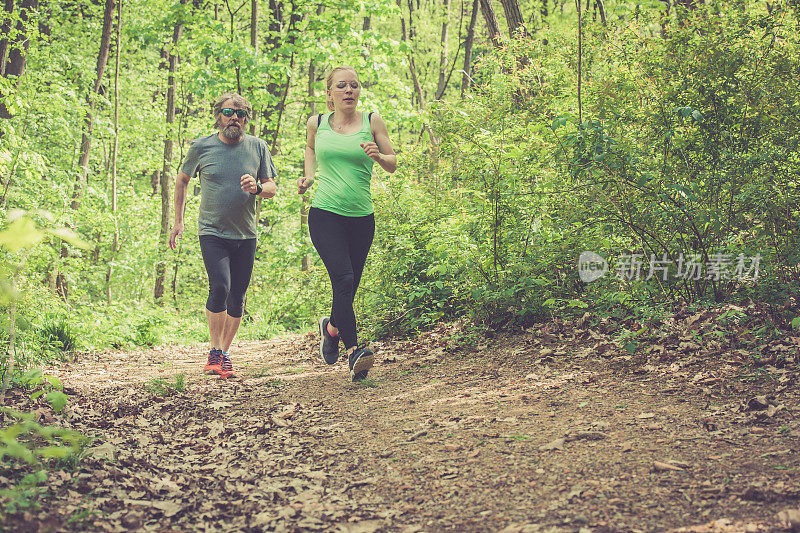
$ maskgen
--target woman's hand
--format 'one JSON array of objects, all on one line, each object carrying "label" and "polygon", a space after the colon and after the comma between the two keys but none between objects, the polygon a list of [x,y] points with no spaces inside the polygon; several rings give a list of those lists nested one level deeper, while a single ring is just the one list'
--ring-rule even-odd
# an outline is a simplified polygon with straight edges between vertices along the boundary
[{"label": "woman's hand", "polygon": [[313,177],[300,177],[297,182],[298,188],[298,195],[302,195],[312,186],[315,181]]},{"label": "woman's hand", "polygon": [[380,150],[378,146],[375,142],[369,142],[365,143],[360,143],[360,145],[364,151],[367,156],[368,156],[377,162],[381,163],[381,154]]}]

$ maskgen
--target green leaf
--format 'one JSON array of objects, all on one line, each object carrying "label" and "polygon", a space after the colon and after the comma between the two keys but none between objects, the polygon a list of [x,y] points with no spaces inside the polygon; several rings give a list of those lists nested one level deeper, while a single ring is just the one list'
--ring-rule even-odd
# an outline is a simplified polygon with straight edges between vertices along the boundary
[{"label": "green leaf", "polygon": [[37,454],[43,457],[48,458],[60,458],[62,459],[70,455],[74,451],[72,448],[63,446],[48,446],[46,447],[37,448]]},{"label": "green leaf", "polygon": [[49,382],[52,387],[57,390],[62,390],[63,386],[59,378],[52,376],[46,375],[45,374],[44,379]]},{"label": "green leaf", "polygon": [[42,232],[36,229],[34,222],[29,217],[21,217],[10,223],[8,227],[0,232],[0,245],[5,247],[12,252],[25,248],[31,247],[39,243],[45,235]]},{"label": "green leaf", "polygon": [[68,396],[62,392],[57,390],[47,392],[46,398],[56,412],[61,411],[68,402]]},{"label": "green leaf", "polygon": [[91,249],[91,245],[80,237],[80,236],[73,231],[67,228],[53,228],[43,230],[49,234],[58,237],[79,248],[86,249]]},{"label": "green leaf", "polygon": [[552,125],[552,129],[557,129],[562,126],[566,125],[567,121],[567,118],[563,116],[559,116],[554,119]]}]

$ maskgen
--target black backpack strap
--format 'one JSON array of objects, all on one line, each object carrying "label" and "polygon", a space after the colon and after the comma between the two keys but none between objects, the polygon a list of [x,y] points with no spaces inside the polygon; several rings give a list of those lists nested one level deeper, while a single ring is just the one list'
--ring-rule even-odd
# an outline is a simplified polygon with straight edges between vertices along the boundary
[{"label": "black backpack strap", "polygon": [[374,112],[370,112],[368,115],[368,122],[372,123],[371,122],[371,117],[373,113]]},{"label": "black backpack strap", "polygon": [[324,114],[319,114],[318,117],[318,128],[320,127],[323,115]]}]

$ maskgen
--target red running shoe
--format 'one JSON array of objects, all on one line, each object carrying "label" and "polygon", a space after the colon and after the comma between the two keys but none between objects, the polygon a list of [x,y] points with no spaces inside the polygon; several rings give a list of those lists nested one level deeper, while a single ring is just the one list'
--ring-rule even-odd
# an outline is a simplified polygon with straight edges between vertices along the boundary
[{"label": "red running shoe", "polygon": [[219,373],[221,379],[226,379],[234,376],[231,359],[227,352],[222,352],[222,357],[221,370]]},{"label": "red running shoe", "polygon": [[208,357],[208,361],[204,368],[204,372],[208,375],[219,374],[222,372],[222,364],[223,352],[218,349],[211,349]]}]

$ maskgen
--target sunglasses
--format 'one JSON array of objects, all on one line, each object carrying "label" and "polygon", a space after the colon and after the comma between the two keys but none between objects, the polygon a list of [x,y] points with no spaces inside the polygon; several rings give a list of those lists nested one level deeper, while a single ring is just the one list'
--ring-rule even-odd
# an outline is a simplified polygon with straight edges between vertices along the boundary
[{"label": "sunglasses", "polygon": [[235,113],[238,118],[244,118],[248,116],[248,110],[243,109],[224,108],[220,110],[221,114],[227,117],[231,117]]},{"label": "sunglasses", "polygon": [[[348,82],[343,81],[336,83],[336,87],[340,89],[347,88]],[[358,89],[359,87],[359,83],[355,81],[350,81],[349,84],[352,89]]]}]

